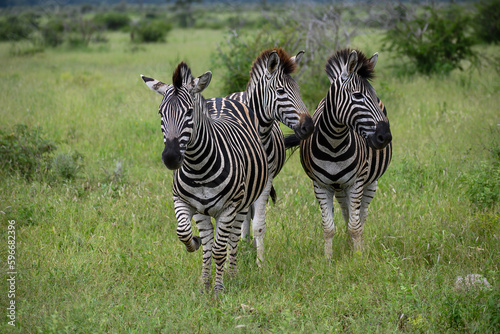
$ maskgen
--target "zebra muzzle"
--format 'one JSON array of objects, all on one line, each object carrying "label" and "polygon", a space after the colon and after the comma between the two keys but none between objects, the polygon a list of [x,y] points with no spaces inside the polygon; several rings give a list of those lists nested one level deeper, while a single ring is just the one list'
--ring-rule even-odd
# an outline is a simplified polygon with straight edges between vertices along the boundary
[{"label": "zebra muzzle", "polygon": [[312,119],[310,115],[308,114],[304,114],[300,116],[300,120],[298,124],[294,127],[294,131],[298,138],[302,140],[306,139],[313,133],[314,129],[314,124]]},{"label": "zebra muzzle", "polygon": [[384,121],[377,123],[377,125],[374,133],[368,137],[368,142],[371,147],[377,150],[384,149],[392,140],[392,135],[390,129],[389,123]]},{"label": "zebra muzzle", "polygon": [[162,160],[166,167],[171,170],[175,170],[181,167],[183,160],[183,155],[181,152],[177,137],[172,140],[167,139],[165,143],[165,147],[162,153]]}]

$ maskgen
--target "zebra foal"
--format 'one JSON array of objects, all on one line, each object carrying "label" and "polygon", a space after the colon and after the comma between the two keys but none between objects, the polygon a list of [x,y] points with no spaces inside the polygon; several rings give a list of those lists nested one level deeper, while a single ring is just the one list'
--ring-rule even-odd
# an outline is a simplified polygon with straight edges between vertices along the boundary
[{"label": "zebra foal", "polygon": [[[374,69],[378,56],[377,52],[369,59],[360,51],[344,49],[337,52],[327,60],[326,72],[330,82],[330,87],[325,98],[320,101],[313,116],[315,129],[311,137],[300,142],[300,156],[302,165],[307,175],[312,179],[316,198],[320,206],[325,243],[325,254],[328,259],[332,257],[332,241],[335,230],[333,219],[333,196],[339,202],[344,219],[355,249],[360,249],[362,245],[362,236],[369,205],[375,194],[377,181],[387,169],[392,155],[392,137],[384,105],[378,100],[375,90],[369,82],[374,76]],[[293,135],[284,139],[287,148],[299,145],[299,139]]]},{"label": "zebra foal", "polygon": [[[254,126],[255,121],[252,111],[237,101],[226,99],[217,99],[205,100],[200,92],[208,86],[211,79],[211,71],[193,79],[190,68],[184,63],[180,63],[173,74],[173,84],[169,85],[154,79],[141,76],[144,81],[150,88],[163,96],[159,111],[165,147],[162,154],[162,160],[168,169],[174,170],[173,187],[174,210],[178,222],[177,235],[190,253],[197,250],[201,244],[203,248],[202,281],[206,288],[210,288],[212,256],[216,265],[216,273],[214,287],[216,294],[224,289],[223,280],[224,265],[227,257],[227,246],[230,245],[230,270],[236,271],[236,259],[237,245],[241,231],[241,225],[251,205],[263,190],[267,179],[267,163],[265,153]],[[216,218],[216,234],[214,240],[214,228],[210,219],[197,222],[201,237],[193,236],[191,220],[195,212]],[[217,112],[218,118],[212,119],[208,114]]]},{"label": "zebra foal", "polygon": [[[291,57],[281,48],[263,50],[253,62],[250,72],[250,78],[245,91],[230,94],[226,97],[242,102],[254,111],[257,122],[256,127],[265,150],[268,164],[268,177],[265,188],[253,206],[253,212],[249,213],[243,224],[242,238],[248,238],[250,230],[250,219],[253,219],[252,229],[257,252],[257,262],[259,266],[264,260],[264,237],[266,228],[265,215],[265,208],[272,190],[272,182],[284,165],[286,153],[283,134],[279,126],[278,120],[292,129],[298,138],[305,139],[312,133],[314,126],[309,112],[301,98],[298,83],[290,76],[296,69],[297,65],[305,51],[300,51],[297,55]],[[197,215],[194,220],[209,218]]]}]

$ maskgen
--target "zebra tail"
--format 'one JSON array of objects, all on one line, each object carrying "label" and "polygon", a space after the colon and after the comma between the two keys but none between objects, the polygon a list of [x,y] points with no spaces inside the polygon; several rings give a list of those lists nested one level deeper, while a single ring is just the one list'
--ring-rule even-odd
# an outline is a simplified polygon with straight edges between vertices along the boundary
[{"label": "zebra tail", "polygon": [[274,205],[275,203],[276,205],[277,195],[277,194],[273,185],[270,192],[270,197]]},{"label": "zebra tail", "polygon": [[300,145],[300,140],[295,134],[291,134],[284,137],[285,149],[289,149],[294,148]]},{"label": "zebra tail", "polygon": [[284,142],[286,151],[287,150],[291,150],[291,152],[286,161],[291,158],[291,157],[299,147],[300,143],[300,139],[294,134],[292,134],[284,137]]}]

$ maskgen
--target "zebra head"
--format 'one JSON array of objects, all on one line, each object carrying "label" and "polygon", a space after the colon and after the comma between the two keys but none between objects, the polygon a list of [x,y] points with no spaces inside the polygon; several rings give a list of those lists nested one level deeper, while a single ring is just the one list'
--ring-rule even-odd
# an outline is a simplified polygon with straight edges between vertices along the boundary
[{"label": "zebra head", "polygon": [[202,110],[204,101],[200,93],[209,85],[211,78],[211,72],[207,72],[196,79],[191,74],[191,69],[182,61],[177,67],[173,75],[173,84],[169,85],[157,80],[141,75],[142,78],[148,87],[154,91],[162,95],[163,99],[159,107],[159,113],[161,117],[161,128],[163,133],[165,146],[162,155],[162,161],[168,169],[175,170],[181,167],[187,147],[196,135],[196,129],[195,125]]},{"label": "zebra head", "polygon": [[311,117],[301,97],[299,87],[295,80],[289,75],[295,71],[297,64],[301,59],[304,51],[300,51],[296,56],[290,57],[282,48],[263,51],[257,58],[252,66],[251,72],[251,80],[247,88],[247,92],[252,88],[259,96],[257,100],[262,104],[260,107],[266,122],[271,123],[275,120],[278,120],[293,130],[300,139],[306,139],[311,135],[314,129],[314,125]]},{"label": "zebra head", "polygon": [[347,49],[343,49],[334,54],[328,61],[326,67],[326,71],[331,84],[326,100],[327,108],[331,114],[336,124],[346,126],[358,133],[367,140],[369,146],[375,149],[383,149],[391,142],[392,138],[388,118],[379,106],[378,100],[375,90],[369,82],[374,76],[374,69],[378,56],[376,52],[370,59],[359,51]]}]

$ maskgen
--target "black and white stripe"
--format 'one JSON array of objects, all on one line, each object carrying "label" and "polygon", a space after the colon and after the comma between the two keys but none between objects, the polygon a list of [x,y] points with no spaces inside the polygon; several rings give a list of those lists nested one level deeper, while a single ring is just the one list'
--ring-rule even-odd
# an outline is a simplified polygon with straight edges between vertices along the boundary
[{"label": "black and white stripe", "polygon": [[296,56],[291,57],[281,48],[263,50],[255,60],[250,71],[250,80],[245,91],[231,94],[226,97],[244,103],[254,111],[258,123],[256,125],[267,156],[268,168],[268,177],[265,188],[253,206],[253,212],[247,216],[243,224],[243,231],[242,238],[248,238],[250,231],[250,218],[252,218],[253,237],[257,250],[257,263],[264,261],[264,237],[266,228],[265,215],[265,208],[270,194],[273,190],[272,184],[273,180],[283,167],[286,153],[283,134],[279,126],[278,120],[292,129],[298,138],[305,139],[313,132],[313,122],[308,110],[301,99],[299,87],[291,75],[295,70],[304,52],[300,51]]},{"label": "black and white stripe", "polygon": [[[159,108],[165,144],[162,159],[167,168],[174,170],[173,187],[174,208],[178,224],[177,235],[191,253],[203,245],[203,258],[202,281],[208,289],[211,279],[211,261],[213,257],[216,265],[215,292],[223,291],[223,270],[227,255],[228,242],[231,250],[230,262],[233,271],[236,267],[236,252],[242,222],[252,204],[263,191],[267,177],[267,163],[264,150],[254,126],[256,121],[252,112],[248,107],[234,100],[220,99],[205,100],[200,93],[209,84],[211,77],[210,71],[197,78],[192,78],[190,68],[184,63],[180,63],[173,75],[173,85],[168,85],[150,78],[142,77],[149,87],[164,96]],[[195,212],[216,218],[217,225],[215,239],[211,220],[201,220],[198,224],[201,237],[193,236],[191,220]],[[219,114],[216,120],[208,116],[212,112]],[[238,238],[230,237],[237,234]]]},{"label": "black and white stripe", "polygon": [[[313,181],[314,189],[322,214],[322,224],[325,241],[325,254],[329,259],[332,255],[332,240],[335,229],[333,218],[333,196],[337,198],[355,248],[359,249],[362,245],[362,235],[369,205],[375,194],[377,181],[386,170],[390,162],[392,153],[392,138],[385,108],[378,99],[375,91],[368,81],[373,78],[378,53],[369,58],[357,50],[344,49],[337,52],[326,63],[326,72],[331,84],[327,95],[319,104],[313,116],[315,129],[311,137],[300,142],[301,162],[306,173]],[[292,136],[285,140],[287,149],[299,144],[299,140]]]}]

